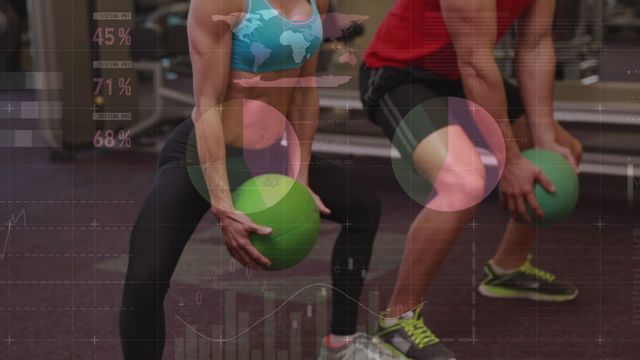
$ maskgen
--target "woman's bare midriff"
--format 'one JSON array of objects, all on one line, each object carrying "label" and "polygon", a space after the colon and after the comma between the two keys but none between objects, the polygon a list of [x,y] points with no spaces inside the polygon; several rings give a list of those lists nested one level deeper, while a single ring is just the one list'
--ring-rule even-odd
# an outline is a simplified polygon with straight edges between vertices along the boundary
[{"label": "woman's bare midriff", "polygon": [[[242,147],[243,100],[247,99],[260,101],[276,109],[286,118],[290,100],[296,86],[286,86],[288,84],[295,83],[300,75],[300,69],[292,69],[280,71],[264,73],[252,73],[237,71],[231,71],[229,74],[229,80],[225,95],[225,100],[222,111],[222,120],[225,136],[225,142],[230,145]],[[272,82],[275,81],[285,82],[284,86],[256,86],[256,83],[266,85],[262,82]],[[251,80],[251,84],[246,84],[247,80]]]}]

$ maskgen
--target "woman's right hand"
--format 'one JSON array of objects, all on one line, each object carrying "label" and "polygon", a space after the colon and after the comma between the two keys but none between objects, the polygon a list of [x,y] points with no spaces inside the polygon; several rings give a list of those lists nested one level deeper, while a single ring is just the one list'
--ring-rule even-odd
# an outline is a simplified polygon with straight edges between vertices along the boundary
[{"label": "woman's right hand", "polygon": [[527,211],[526,206],[528,204],[536,215],[541,218],[545,215],[540,208],[534,193],[534,183],[539,182],[545,190],[549,192],[555,192],[555,187],[552,183],[543,173],[541,169],[526,158],[518,154],[505,164],[504,172],[500,181],[500,199],[503,207],[507,209],[513,218],[518,221],[523,221],[527,223],[531,223],[531,219]]},{"label": "woman's right hand", "polygon": [[250,240],[250,234],[255,233],[262,235],[268,235],[272,232],[271,228],[255,224],[249,217],[242,213],[234,210],[221,210],[217,209],[213,212],[218,219],[221,227],[226,247],[230,255],[242,264],[253,269],[259,269],[263,267],[267,267],[271,265],[271,261],[260,253],[252,244]]}]

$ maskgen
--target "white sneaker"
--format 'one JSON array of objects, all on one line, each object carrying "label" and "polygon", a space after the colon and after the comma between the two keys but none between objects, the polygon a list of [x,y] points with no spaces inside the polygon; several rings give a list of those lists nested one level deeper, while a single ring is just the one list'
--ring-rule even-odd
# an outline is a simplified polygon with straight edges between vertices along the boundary
[{"label": "white sneaker", "polygon": [[385,343],[380,338],[362,333],[357,333],[353,335],[350,344],[335,349],[328,347],[324,338],[320,350],[319,360],[382,360],[407,359],[402,356],[396,356],[392,350],[391,346]]}]

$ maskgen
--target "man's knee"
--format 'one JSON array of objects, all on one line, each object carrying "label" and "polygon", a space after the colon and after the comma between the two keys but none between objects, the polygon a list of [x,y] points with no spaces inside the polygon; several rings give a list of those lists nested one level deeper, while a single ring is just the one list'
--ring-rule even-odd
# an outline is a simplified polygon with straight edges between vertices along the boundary
[{"label": "man's knee", "polygon": [[470,169],[462,168],[451,166],[441,169],[434,185],[439,194],[442,194],[452,201],[463,204],[475,204],[483,198],[486,184],[486,176],[484,167],[481,164]]}]

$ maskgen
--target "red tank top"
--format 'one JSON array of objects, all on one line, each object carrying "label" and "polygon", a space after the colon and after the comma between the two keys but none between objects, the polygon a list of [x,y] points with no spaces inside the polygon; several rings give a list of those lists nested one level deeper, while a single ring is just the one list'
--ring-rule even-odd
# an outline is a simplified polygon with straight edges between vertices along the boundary
[{"label": "red tank top", "polygon": [[[366,65],[373,68],[386,67],[414,67],[426,69],[442,74],[451,79],[456,79],[460,77],[457,65],[457,59],[454,47],[443,18],[439,0],[396,0],[395,4],[379,26],[372,42],[366,50],[364,60]],[[525,11],[532,0],[496,0],[497,10],[497,39],[501,38],[513,24]]]}]

